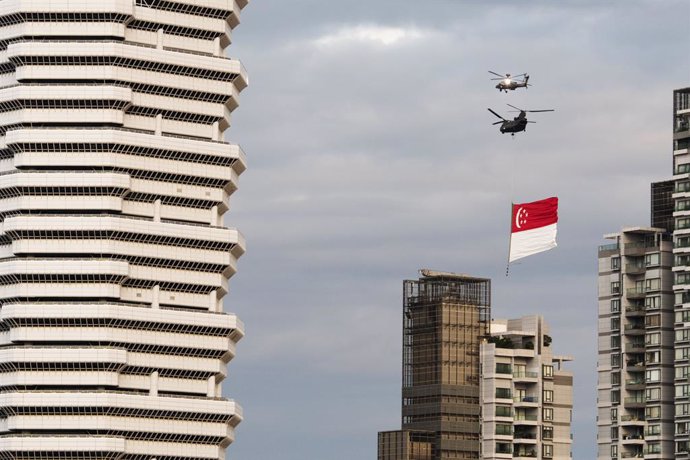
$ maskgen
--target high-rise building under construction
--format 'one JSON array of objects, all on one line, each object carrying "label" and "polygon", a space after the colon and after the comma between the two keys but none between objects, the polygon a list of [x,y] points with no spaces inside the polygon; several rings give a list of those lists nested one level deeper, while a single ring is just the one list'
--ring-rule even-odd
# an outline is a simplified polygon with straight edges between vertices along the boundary
[{"label": "high-rise building under construction", "polygon": [[223,216],[246,163],[241,148],[223,141],[223,134],[248,78],[241,63],[224,55],[246,0],[2,0],[0,8],[0,457],[6,459],[98,459],[145,460],[222,459],[243,413],[238,405],[221,396],[221,383],[244,328],[235,315],[224,313],[222,303],[238,257],[244,253],[244,239],[237,230],[223,226]]},{"label": "high-rise building under construction", "polygon": [[463,275],[422,270],[422,278],[404,281],[403,337],[402,431],[379,432],[379,460],[406,459],[424,460],[451,459],[480,459],[480,405],[479,396],[480,374],[479,348],[482,338],[489,334],[491,280]]}]

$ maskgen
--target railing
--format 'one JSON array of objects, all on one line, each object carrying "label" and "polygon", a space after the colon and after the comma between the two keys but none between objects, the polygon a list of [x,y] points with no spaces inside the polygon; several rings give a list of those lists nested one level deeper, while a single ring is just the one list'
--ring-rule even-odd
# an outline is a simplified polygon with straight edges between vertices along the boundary
[{"label": "railing", "polygon": [[624,326],[624,330],[626,331],[635,330],[644,329],[645,327],[643,323],[633,323],[631,324],[625,324]]},{"label": "railing", "polygon": [[646,401],[647,400],[643,397],[627,397],[625,398],[624,399],[624,403],[628,404],[633,403],[644,404]]},{"label": "railing", "polygon": [[513,375],[514,378],[538,378],[539,375],[538,372],[514,372]]},{"label": "railing", "polygon": [[645,421],[645,417],[643,416],[621,415],[621,421],[625,422],[630,421],[635,421],[633,422],[641,421]]},{"label": "railing", "polygon": [[525,414],[523,415],[517,415],[513,418],[517,421],[537,421],[537,415],[529,415]]},{"label": "railing", "polygon": [[519,396],[513,398],[514,402],[515,402],[538,403],[539,399],[537,396],[525,396],[519,397]]},{"label": "railing", "polygon": [[627,385],[643,385],[645,384],[645,380],[641,379],[630,379],[626,380],[626,382]]},{"label": "railing", "polygon": [[600,245],[599,247],[597,252],[614,251],[619,250],[619,244],[617,243],[612,243],[614,244]]},{"label": "railing", "polygon": [[639,273],[645,270],[646,266],[645,265],[635,264],[625,264],[626,272],[631,273]]},{"label": "railing", "polygon": [[646,289],[643,287],[636,288],[638,287],[634,288],[630,288],[626,289],[626,295],[643,295],[646,293]]}]

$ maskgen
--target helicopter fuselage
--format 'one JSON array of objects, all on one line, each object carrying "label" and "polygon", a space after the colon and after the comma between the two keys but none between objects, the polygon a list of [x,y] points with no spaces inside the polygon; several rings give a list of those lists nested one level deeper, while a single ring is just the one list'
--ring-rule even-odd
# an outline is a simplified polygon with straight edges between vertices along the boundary
[{"label": "helicopter fuselage", "polygon": [[515,133],[525,131],[528,122],[526,118],[526,114],[522,111],[519,115],[512,120],[507,120],[502,123],[500,127],[500,133]]}]

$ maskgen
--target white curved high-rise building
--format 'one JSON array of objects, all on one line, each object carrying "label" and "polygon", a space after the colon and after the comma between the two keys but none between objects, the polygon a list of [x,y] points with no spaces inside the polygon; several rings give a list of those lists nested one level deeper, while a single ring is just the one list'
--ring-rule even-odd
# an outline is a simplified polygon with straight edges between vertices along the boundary
[{"label": "white curved high-rise building", "polygon": [[221,396],[220,385],[244,327],[233,314],[223,313],[222,300],[245,246],[239,231],[223,226],[223,216],[246,162],[240,147],[223,142],[223,134],[248,78],[241,63],[224,55],[246,0],[0,0],[0,459],[105,459],[142,460],[223,459],[242,415],[239,405]]}]

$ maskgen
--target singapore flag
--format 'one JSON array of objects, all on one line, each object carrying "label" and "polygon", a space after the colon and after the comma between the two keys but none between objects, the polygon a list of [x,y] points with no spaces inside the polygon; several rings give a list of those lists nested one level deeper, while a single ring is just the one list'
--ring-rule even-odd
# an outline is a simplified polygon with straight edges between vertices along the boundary
[{"label": "singapore flag", "polygon": [[509,255],[509,263],[524,257],[551,249],[557,246],[556,241],[558,214],[558,197],[551,197],[546,199],[533,202],[512,205],[512,225]]}]

